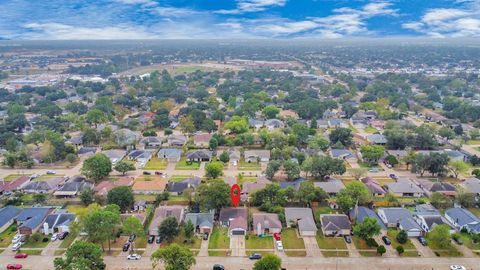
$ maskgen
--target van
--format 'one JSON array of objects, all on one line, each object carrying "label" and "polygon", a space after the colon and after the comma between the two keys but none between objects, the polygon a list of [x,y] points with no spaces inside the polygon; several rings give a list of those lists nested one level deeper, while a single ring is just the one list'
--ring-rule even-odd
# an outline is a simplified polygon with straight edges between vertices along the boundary
[{"label": "van", "polygon": [[18,242],[13,245],[11,250],[14,251],[15,251],[19,250],[22,244],[21,242]]}]

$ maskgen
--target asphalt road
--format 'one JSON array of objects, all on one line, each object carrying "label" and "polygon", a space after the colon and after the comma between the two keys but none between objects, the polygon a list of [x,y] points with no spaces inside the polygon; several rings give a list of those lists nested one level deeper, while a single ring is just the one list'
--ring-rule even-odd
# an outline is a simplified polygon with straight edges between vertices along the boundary
[{"label": "asphalt road", "polygon": [[[460,264],[470,269],[480,270],[480,259],[476,258],[371,258],[366,257],[356,258],[339,258],[301,257],[285,257],[282,266],[289,270],[350,270],[354,269],[365,270],[443,270],[448,270],[451,264]],[[197,263],[191,270],[211,270],[214,263],[221,263],[229,270],[252,269],[254,263],[247,258],[241,257],[196,257]],[[13,259],[12,256],[0,255],[0,265],[5,265],[9,263],[20,263],[24,265],[24,269],[41,270],[49,270],[53,269],[53,256],[30,256],[26,259]],[[124,258],[105,256],[105,261],[109,270],[129,270],[152,269],[151,263],[148,257],[144,257],[139,261],[128,261]],[[165,269],[161,266],[156,269]]]}]

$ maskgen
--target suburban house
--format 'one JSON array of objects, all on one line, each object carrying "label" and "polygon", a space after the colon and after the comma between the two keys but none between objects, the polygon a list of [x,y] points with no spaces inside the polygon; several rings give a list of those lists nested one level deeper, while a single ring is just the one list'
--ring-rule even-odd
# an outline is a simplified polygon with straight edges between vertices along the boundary
[{"label": "suburban house", "polygon": [[136,179],[133,185],[132,189],[134,194],[158,194],[162,192],[166,189],[167,184],[167,180],[161,177],[157,176],[151,176],[149,181],[144,180]]},{"label": "suburban house", "polygon": [[441,216],[439,212],[429,211],[424,211],[420,210],[413,213],[413,216],[418,225],[419,224],[423,231],[428,232],[429,232],[436,226],[445,224],[451,227],[451,226],[445,218]]},{"label": "suburban house", "polygon": [[408,237],[417,237],[422,235],[422,230],[419,225],[415,222],[414,218],[408,209],[397,207],[392,208],[378,208],[378,215],[385,225],[389,228],[397,228],[401,230],[406,230]]},{"label": "suburban house", "polygon": [[19,233],[22,234],[29,235],[34,233],[38,231],[42,227],[43,223],[47,216],[47,215],[51,213],[53,209],[44,207],[33,207],[31,208],[24,208],[20,213],[15,219],[17,224]]},{"label": "suburban house", "polygon": [[193,142],[196,147],[209,147],[209,143],[212,137],[212,134],[208,133],[198,133],[193,136]]},{"label": "suburban house", "polygon": [[182,150],[177,148],[161,148],[157,154],[157,157],[160,159],[167,159],[168,162],[174,163],[180,161],[182,153]]},{"label": "suburban house", "polygon": [[249,182],[245,182],[243,185],[241,192],[241,197],[242,201],[248,201],[250,194],[256,191],[263,189],[267,184],[267,182],[253,182],[255,183]]},{"label": "suburban house", "polygon": [[162,222],[167,218],[172,216],[176,218],[178,222],[179,223],[180,223],[184,220],[185,212],[185,207],[176,205],[174,206],[159,206],[155,211],[154,216],[149,227],[149,234],[152,235],[157,235],[158,237],[158,229]]},{"label": "suburban house", "polygon": [[249,126],[256,129],[260,129],[264,125],[264,121],[250,118],[249,117],[248,122]]},{"label": "suburban house", "polygon": [[10,226],[14,223],[14,218],[19,215],[22,210],[13,206],[6,206],[2,208],[0,208],[0,233],[4,231]]},{"label": "suburban house", "polygon": [[20,176],[15,179],[11,181],[8,181],[0,180],[0,194],[13,192],[19,190],[31,180],[31,177],[26,175],[22,175],[24,176]]},{"label": "suburban house", "polygon": [[387,155],[391,155],[397,158],[397,160],[401,160],[402,159],[409,154],[408,153],[406,150],[385,150],[385,151]]},{"label": "suburban house", "polygon": [[124,150],[116,149],[113,149],[109,150],[105,150],[101,152],[108,157],[113,165],[114,165],[120,161],[125,157],[127,152]]},{"label": "suburban house", "polygon": [[295,190],[298,191],[302,182],[307,181],[304,178],[300,177],[296,179],[295,179],[292,181],[287,181],[281,182],[279,183],[281,188],[283,189],[286,188],[291,187]]},{"label": "suburban house", "polygon": [[349,150],[347,149],[331,149],[330,151],[330,155],[332,158],[343,159],[345,160],[350,159],[356,159],[355,155]]},{"label": "suburban house", "polygon": [[153,148],[160,147],[162,144],[162,139],[158,137],[154,136],[146,136],[148,137],[144,137],[141,141],[141,143],[145,145],[145,148]]},{"label": "suburban house", "polygon": [[187,137],[183,135],[175,135],[171,134],[167,139],[167,141],[168,145],[172,146],[176,146],[180,147],[185,145],[187,141]]},{"label": "suburban house", "polygon": [[133,131],[129,129],[124,128],[114,131],[113,134],[116,143],[121,146],[127,146],[136,145],[134,144],[140,140],[141,134],[138,132]]},{"label": "suburban house", "polygon": [[472,233],[480,233],[480,219],[472,213],[466,209],[462,208],[451,208],[445,211],[445,218],[458,230],[466,229],[468,231]]},{"label": "suburban house", "polygon": [[421,179],[419,180],[418,180],[421,186],[427,193],[427,195],[431,195],[433,192],[437,192],[447,196],[454,196],[457,194],[455,186],[447,182],[431,181],[427,179]]},{"label": "suburban house", "polygon": [[386,185],[387,189],[388,192],[392,193],[396,196],[401,197],[420,197],[424,195],[424,191],[419,187],[412,181],[408,179],[398,179],[397,182],[389,183]]},{"label": "suburban house", "polygon": [[317,122],[317,128],[322,129],[327,129],[329,127],[328,122],[327,120],[319,119],[315,122]]},{"label": "suburban house", "polygon": [[331,196],[336,196],[338,192],[344,188],[345,188],[345,186],[342,181],[335,179],[328,179],[327,181],[323,182],[314,182],[314,186],[323,189],[325,192]]},{"label": "suburban house", "polygon": [[292,223],[297,225],[300,236],[315,236],[317,232],[317,227],[313,217],[312,209],[308,208],[304,208],[286,207],[285,210],[285,219],[288,227],[292,227]]},{"label": "suburban house", "polygon": [[365,218],[372,218],[376,219],[378,225],[380,226],[381,230],[385,231],[388,229],[379,217],[373,210],[363,206],[359,206],[354,208],[350,209],[348,214],[351,221],[355,221],[356,224],[362,223]]},{"label": "suburban house", "polygon": [[246,235],[248,228],[248,212],[246,208],[234,208],[231,207],[227,208],[221,208],[219,216],[219,221],[221,225],[228,228],[229,235]]},{"label": "suburban house", "polygon": [[281,120],[277,119],[269,119],[264,122],[265,127],[267,127],[267,129],[271,131],[271,130],[275,129],[284,128],[285,126],[285,125]]},{"label": "suburban house", "polygon": [[373,134],[366,136],[366,139],[369,143],[379,145],[385,145],[387,142],[387,140],[385,136],[381,134]]},{"label": "suburban house", "polygon": [[350,235],[352,228],[350,221],[347,215],[341,214],[320,214],[320,220],[322,228],[322,231],[325,236],[337,236]]},{"label": "suburban house", "polygon": [[201,150],[191,151],[193,152],[188,152],[186,156],[187,161],[194,162],[207,162],[211,160],[212,156],[212,151],[204,149],[199,149]]},{"label": "suburban house", "polygon": [[229,156],[229,163],[235,166],[238,164],[241,158],[241,154],[239,150],[234,148],[229,148],[227,152]]},{"label": "suburban house", "polygon": [[45,221],[43,225],[40,229],[40,231],[46,235],[55,233],[68,232],[69,232],[69,224],[73,221],[75,220],[75,215],[71,213],[53,213],[55,214],[50,214],[47,216]]},{"label": "suburban house", "polygon": [[267,234],[267,235],[275,233],[280,233],[282,229],[282,225],[279,219],[278,214],[272,213],[254,213],[252,216],[253,222],[252,226],[253,230],[256,235],[263,235]]},{"label": "suburban house", "polygon": [[105,196],[106,196],[109,191],[115,187],[122,186],[132,186],[134,181],[134,178],[129,176],[125,176],[115,180],[106,180],[101,182],[96,185],[95,186],[95,191],[98,195]]},{"label": "suburban house", "polygon": [[192,177],[194,178],[188,178],[181,181],[175,182],[168,182],[167,187],[167,191],[172,195],[182,195],[185,189],[190,189],[194,190],[199,186],[201,182],[201,178],[197,177]]},{"label": "suburban house", "polygon": [[95,154],[97,150],[97,147],[80,147],[82,148],[78,149],[77,154],[80,157],[87,157],[91,156]]},{"label": "suburban house", "polygon": [[386,192],[378,182],[372,178],[368,177],[366,177],[361,180],[362,181],[373,196],[381,197],[385,195],[386,193]]},{"label": "suburban house", "polygon": [[32,193],[36,194],[41,193],[50,193],[56,190],[65,182],[66,178],[64,177],[57,177],[53,178],[39,181],[31,181],[25,184],[21,189],[23,192],[28,193]]},{"label": "suburban house", "polygon": [[142,167],[152,158],[152,152],[147,150],[132,150],[132,151],[128,153],[127,158],[129,160],[135,161],[139,163],[141,168]]},{"label": "suburban house", "polygon": [[480,179],[474,178],[467,178],[469,179],[466,179],[459,185],[466,191],[464,192],[476,194],[477,197],[480,196]]},{"label": "suburban house", "polygon": [[89,188],[93,190],[93,184],[87,181],[85,177],[81,176],[74,176],[70,178],[64,183],[64,184],[53,193],[53,195],[61,197],[72,197],[77,195],[82,191]]},{"label": "suburban house", "polygon": [[244,157],[245,161],[249,163],[262,162],[268,162],[270,159],[270,150],[246,150],[244,153]]},{"label": "suburban house", "polygon": [[213,231],[214,219],[214,213],[187,213],[185,216],[185,222],[191,221],[194,226],[196,234],[200,234],[209,233],[209,234]]},{"label": "suburban house", "polygon": [[344,120],[340,119],[329,119],[328,121],[328,125],[330,128],[347,127],[348,127],[348,125]]}]

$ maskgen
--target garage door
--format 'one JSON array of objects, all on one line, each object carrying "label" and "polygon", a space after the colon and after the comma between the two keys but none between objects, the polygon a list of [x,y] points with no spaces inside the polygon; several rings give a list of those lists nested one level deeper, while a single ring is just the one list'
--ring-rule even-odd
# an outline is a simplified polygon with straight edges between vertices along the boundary
[{"label": "garage door", "polygon": [[245,231],[243,230],[232,230],[231,233],[233,235],[245,235]]}]

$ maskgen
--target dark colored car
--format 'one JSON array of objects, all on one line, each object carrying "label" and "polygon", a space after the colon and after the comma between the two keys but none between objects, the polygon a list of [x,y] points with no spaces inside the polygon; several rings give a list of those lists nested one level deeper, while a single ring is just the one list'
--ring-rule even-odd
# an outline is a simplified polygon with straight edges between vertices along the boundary
[{"label": "dark colored car", "polygon": [[213,270],[225,270],[225,267],[223,265],[219,264],[215,264],[213,267]]},{"label": "dark colored car", "polygon": [[254,260],[258,260],[262,258],[262,255],[257,253],[253,253],[255,254],[251,254],[249,257],[249,259]]},{"label": "dark colored car", "polygon": [[122,249],[124,253],[125,252],[128,251],[130,248],[130,242],[128,242],[124,244]]},{"label": "dark colored car", "polygon": [[155,175],[163,176],[163,173],[158,171],[155,171]]},{"label": "dark colored car", "polygon": [[136,237],[136,235],[135,234],[131,234],[129,237],[128,242],[130,242],[130,243],[135,241]]},{"label": "dark colored car", "polygon": [[387,236],[383,236],[382,239],[383,242],[387,245],[391,245],[391,241],[390,240]]},{"label": "dark colored car", "polygon": [[458,245],[463,245],[463,243],[462,239],[460,239],[457,235],[453,235],[452,238]]},{"label": "dark colored car", "polygon": [[203,240],[208,240],[209,234],[210,233],[204,233],[203,236]]},{"label": "dark colored car", "polygon": [[147,171],[145,171],[144,170],[143,175],[151,175],[151,173]]},{"label": "dark colored car", "polygon": [[155,236],[154,235],[150,235],[148,239],[148,243],[151,244],[154,242],[155,238]]},{"label": "dark colored car", "polygon": [[161,240],[160,236],[157,236],[156,240],[154,241],[158,244],[162,243],[161,242]]},{"label": "dark colored car", "polygon": [[393,179],[397,179],[397,176],[394,174],[390,174],[389,177]]},{"label": "dark colored car", "polygon": [[348,235],[344,235],[344,239],[346,243],[351,244],[352,242],[352,240],[350,236]]},{"label": "dark colored car", "polygon": [[62,232],[62,233],[58,235],[58,239],[61,240],[63,240],[68,236],[69,232]]},{"label": "dark colored car", "polygon": [[420,236],[417,238],[420,243],[424,246],[427,246],[427,242],[425,238],[421,236]]}]

